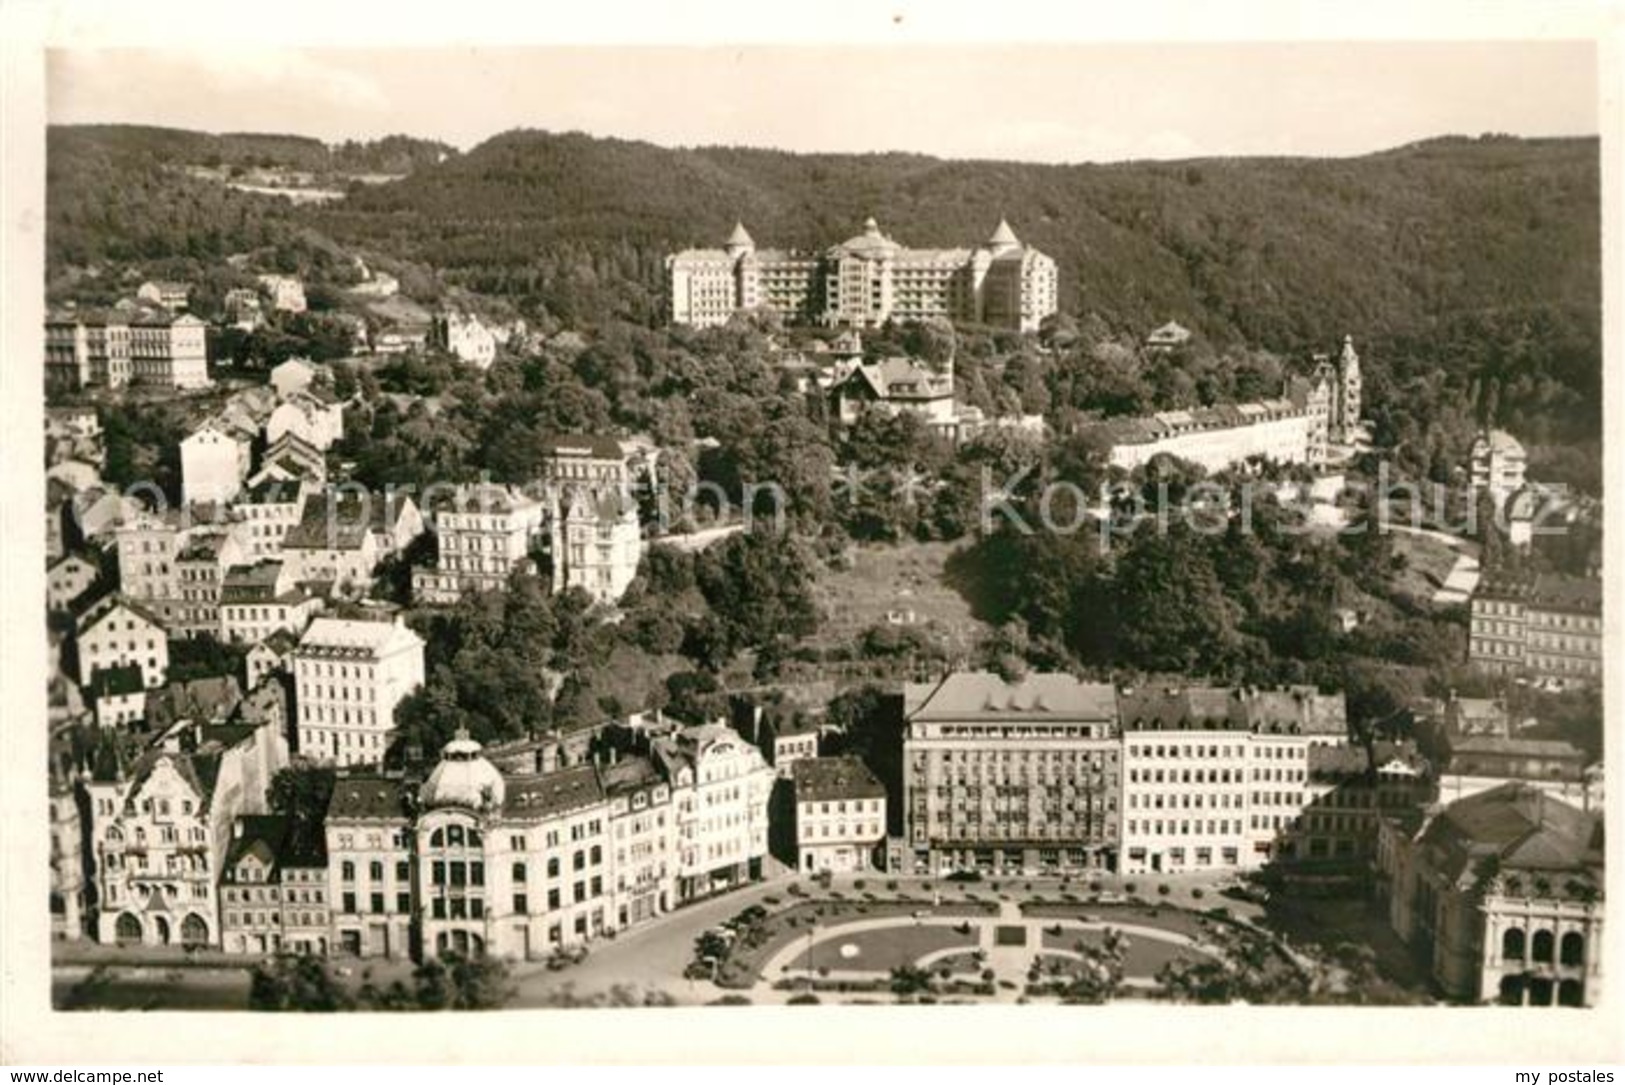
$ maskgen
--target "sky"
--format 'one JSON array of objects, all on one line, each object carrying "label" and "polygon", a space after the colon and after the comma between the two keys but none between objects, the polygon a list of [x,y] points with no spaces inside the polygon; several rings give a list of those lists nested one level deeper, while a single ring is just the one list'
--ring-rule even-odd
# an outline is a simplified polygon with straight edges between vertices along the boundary
[{"label": "sky", "polygon": [[502,131],[523,127],[646,140],[665,146],[729,144],[831,152],[912,151],[942,156],[1060,162],[1237,155],[1357,155],[1441,134],[1593,135],[1599,125],[1597,54],[1591,41],[1480,42],[1079,43],[1044,46],[978,45],[443,47],[372,49],[208,48],[157,50],[124,47],[55,49],[46,58],[46,110],[53,123],[124,122],[207,130],[295,133],[330,141],[405,133],[468,148]]}]

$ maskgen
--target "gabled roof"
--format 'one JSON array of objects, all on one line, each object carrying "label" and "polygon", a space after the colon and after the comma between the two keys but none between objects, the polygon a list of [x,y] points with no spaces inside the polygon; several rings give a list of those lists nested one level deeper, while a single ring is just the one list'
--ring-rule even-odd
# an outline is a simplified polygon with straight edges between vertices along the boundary
[{"label": "gabled roof", "polygon": [[90,633],[108,617],[118,611],[123,610],[153,626],[160,631],[164,631],[164,626],[157,616],[140,605],[120,595],[111,595],[99,600],[96,605],[86,611],[79,619],[78,632],[80,638]]},{"label": "gabled roof", "polygon": [[1019,241],[1006,220],[1002,217],[993,233],[989,238],[987,243],[989,247],[999,247],[1019,245]]}]

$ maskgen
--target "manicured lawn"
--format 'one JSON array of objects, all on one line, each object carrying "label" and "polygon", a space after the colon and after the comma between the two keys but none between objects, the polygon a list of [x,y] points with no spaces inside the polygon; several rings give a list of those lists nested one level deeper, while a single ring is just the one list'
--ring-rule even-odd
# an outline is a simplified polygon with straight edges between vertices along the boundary
[{"label": "manicured lawn", "polygon": [[[1125,975],[1131,978],[1154,978],[1164,965],[1175,960],[1199,960],[1208,956],[1190,948],[1150,938],[1125,935],[1126,943],[1124,965]],[[1046,929],[1043,936],[1043,946],[1048,949],[1074,950],[1080,941],[1091,947],[1097,947],[1103,943],[1104,931],[1064,927],[1059,935]]]},{"label": "manicured lawn", "polygon": [[887,929],[862,931],[848,936],[841,935],[838,929],[815,943],[810,951],[798,955],[789,967],[793,969],[820,969],[869,971],[887,973],[899,966],[913,964],[925,955],[941,950],[961,947],[972,949],[976,944],[976,929],[964,935],[951,926],[910,924]]},{"label": "manicured lawn", "polygon": [[1076,904],[1062,903],[1024,904],[1022,908],[1023,915],[1029,919],[1052,918],[1073,918],[1110,924],[1117,923],[1143,925],[1172,931],[1197,939],[1204,937],[1204,924],[1211,921],[1197,914],[1181,908],[1134,905],[1095,904],[1085,902]]},{"label": "manicured lawn", "polygon": [[[816,923],[821,937],[823,932],[844,923],[895,916],[912,916],[915,911],[928,911],[931,918],[983,917],[997,912],[997,905],[990,902],[946,902],[934,906],[927,900],[895,901],[830,900],[819,899],[797,903],[774,913],[763,922],[758,935],[749,946],[742,942],[734,947],[724,972],[723,985],[747,986],[754,982],[764,964],[783,948],[797,939],[807,939],[809,925]],[[771,981],[778,977],[764,977]]]}]

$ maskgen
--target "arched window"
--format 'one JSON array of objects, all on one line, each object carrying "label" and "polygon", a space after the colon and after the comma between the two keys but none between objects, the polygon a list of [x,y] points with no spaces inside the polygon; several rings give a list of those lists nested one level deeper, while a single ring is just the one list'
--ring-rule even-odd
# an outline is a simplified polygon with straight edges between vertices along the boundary
[{"label": "arched window", "polygon": [[1533,935],[1531,946],[1531,960],[1538,963],[1549,963],[1553,962],[1554,942],[1554,934],[1549,930],[1541,929]]},{"label": "arched window", "polygon": [[1520,961],[1524,959],[1526,948],[1526,938],[1523,929],[1513,928],[1504,932],[1502,942],[1502,954],[1503,960]]},{"label": "arched window", "polygon": [[447,827],[447,842],[449,846],[458,847],[463,846],[463,826],[454,824]]},{"label": "arched window", "polygon": [[182,943],[187,946],[203,946],[209,941],[207,925],[203,919],[195,914],[188,914],[183,921],[181,927],[181,935]]},{"label": "arched window", "polygon": [[439,848],[444,847],[445,841],[445,835],[443,830],[436,828],[431,835],[430,846],[434,848]]},{"label": "arched window", "polygon": [[482,846],[482,835],[479,830],[470,827],[467,831],[467,844],[471,847],[478,847]]},{"label": "arched window", "polygon": [[141,924],[139,920],[134,914],[124,913],[119,916],[115,925],[116,940],[121,944],[138,944],[142,941],[143,935]]},{"label": "arched window", "polygon": [[1578,932],[1571,931],[1562,936],[1560,947],[1560,962],[1564,965],[1581,965],[1584,960],[1584,936]]}]

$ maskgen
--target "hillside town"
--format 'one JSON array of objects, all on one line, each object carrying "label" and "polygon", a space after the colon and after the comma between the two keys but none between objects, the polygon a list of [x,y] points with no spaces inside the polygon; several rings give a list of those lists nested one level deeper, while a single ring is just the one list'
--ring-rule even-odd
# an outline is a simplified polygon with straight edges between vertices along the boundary
[{"label": "hillside town", "polygon": [[[720,248],[681,248],[664,259],[665,323],[622,340],[587,327],[532,325],[472,291],[413,299],[409,272],[370,251],[321,255],[319,284],[262,252],[231,255],[208,286],[130,265],[119,297],[94,304],[59,289],[45,323],[52,935],[61,969],[184,961],[268,976],[277,962],[501,961],[535,1004],[550,1004],[552,977],[609,984],[634,937],[673,948],[673,967],[637,973],[652,999],[781,1001],[880,992],[986,1000],[1398,1001],[1589,1007],[1602,993],[1604,788],[1598,703],[1604,656],[1599,550],[1579,542],[1552,558],[1546,535],[1596,526],[1601,501],[1542,480],[1517,436],[1485,418],[1434,511],[1362,488],[1386,452],[1378,399],[1386,359],[1338,328],[1319,349],[1260,360],[1211,347],[1178,318],[1112,338],[1063,312],[1059,266],[1003,220],[974,248],[905,248],[869,218],[855,236],[824,250],[760,249],[741,223]],[[1002,501],[1048,517],[1060,483],[1121,555],[974,525]],[[1186,525],[1153,536],[1123,509],[1169,484],[1220,524],[1213,544]],[[1053,404],[1069,351],[1102,383],[1083,409]],[[1265,542],[1245,538],[1240,490],[1267,492]],[[866,563],[930,554],[927,572],[861,578]],[[1494,524],[1453,533],[1449,517],[1482,505]],[[1001,498],[973,485],[993,468],[1016,481]],[[1050,491],[1019,487],[1039,463]],[[1254,975],[1240,946],[1268,946]]]}]

